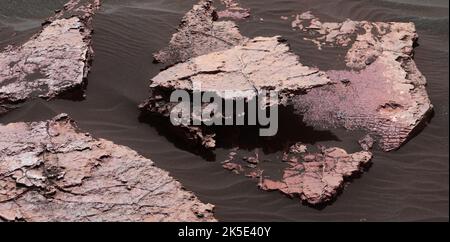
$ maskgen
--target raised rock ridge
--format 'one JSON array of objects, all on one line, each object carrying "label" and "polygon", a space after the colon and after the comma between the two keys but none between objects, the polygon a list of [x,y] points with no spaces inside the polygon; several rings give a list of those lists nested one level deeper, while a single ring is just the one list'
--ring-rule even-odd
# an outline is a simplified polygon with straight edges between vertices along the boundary
[{"label": "raised rock ridge", "polygon": [[20,103],[32,98],[40,97],[46,99],[51,99],[83,86],[89,70],[93,52],[91,47],[92,17],[95,12],[100,6],[100,0],[71,0],[65,5],[64,9],[60,10],[43,24],[42,30],[20,46],[9,46],[0,53],[0,115],[14,108]]},{"label": "raised rock ridge", "polygon": [[67,115],[62,114],[49,121],[29,123],[14,123],[0,126],[0,212],[0,220],[7,221],[215,221],[212,212],[214,205],[201,203],[192,193],[183,189],[182,185],[171,177],[167,172],[155,167],[152,161],[139,155],[134,151],[106,140],[93,138],[87,133],[81,132]]}]

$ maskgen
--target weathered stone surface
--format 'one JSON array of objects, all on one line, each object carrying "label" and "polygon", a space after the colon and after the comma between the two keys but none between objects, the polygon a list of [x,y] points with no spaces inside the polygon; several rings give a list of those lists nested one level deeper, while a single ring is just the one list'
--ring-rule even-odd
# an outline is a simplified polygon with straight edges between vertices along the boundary
[{"label": "weathered stone surface", "polygon": [[431,112],[432,108],[426,89],[426,80],[417,67],[413,59],[413,48],[418,37],[413,23],[388,23],[346,20],[342,23],[323,23],[308,12],[301,19],[310,19],[309,25],[305,25],[300,28],[316,31],[318,35],[312,38],[321,43],[339,47],[346,46],[350,47],[345,59],[346,64],[353,70],[328,71],[327,75],[331,78],[333,85],[315,89],[305,95],[299,96],[296,106],[304,115],[304,121],[310,124],[328,127],[342,126],[348,129],[363,129],[380,138],[379,144],[383,150],[387,151],[399,148],[414,132]]},{"label": "weathered stone surface", "polygon": [[391,54],[397,57],[406,56],[411,57],[414,49],[414,44],[418,37],[413,23],[385,22],[355,21],[348,19],[343,22],[322,22],[310,12],[306,12],[296,16],[292,23],[293,29],[297,28],[312,36],[306,39],[315,42],[320,50],[322,46],[344,47],[351,46],[347,54],[345,59],[347,66],[357,69],[362,69],[374,62],[378,57]]},{"label": "weathered stone surface", "polygon": [[200,0],[183,18],[177,32],[172,37],[167,47],[160,51],[154,54],[155,61],[163,63],[169,66],[177,63],[182,62],[194,57],[210,53],[216,51],[224,50],[240,44],[247,39],[241,35],[235,23],[230,21],[218,21],[218,16],[216,11],[212,4],[212,0]]},{"label": "weathered stone surface", "polygon": [[[224,168],[231,171],[236,174],[244,174],[248,177],[254,179],[258,179],[258,185],[262,190],[271,191],[279,191],[292,197],[297,197],[309,204],[316,205],[326,203],[334,199],[341,190],[348,179],[362,172],[363,168],[366,167],[372,158],[372,152],[364,151],[348,154],[345,150],[336,147],[330,148],[323,148],[318,152],[308,152],[306,144],[296,143],[283,153],[282,161],[287,163],[288,167],[282,170],[281,180],[268,177],[264,172],[259,162],[249,162],[249,160],[259,160],[259,156],[258,152],[250,156],[244,156],[231,152],[228,159],[222,163]],[[279,161],[264,161],[267,162],[281,162]]]},{"label": "weathered stone surface", "polygon": [[[177,64],[161,72],[152,79],[150,98],[140,106],[141,110],[168,118],[172,109],[179,103],[171,103],[169,99],[171,91],[180,90],[193,91],[194,83],[201,84],[201,91],[210,93],[226,100],[233,100],[242,99],[251,100],[263,91],[277,91],[280,96],[280,104],[285,104],[286,100],[300,92],[306,92],[314,87],[328,84],[330,81],[326,74],[315,68],[308,67],[301,64],[298,57],[290,51],[289,47],[276,35],[275,37],[258,37],[247,41],[241,45],[233,47],[227,50],[219,51],[193,58],[183,63]],[[215,147],[214,133],[205,133],[205,129],[182,124],[179,128],[184,129],[188,140],[194,144],[199,144],[208,149]],[[201,117],[200,114],[189,118]],[[191,125],[192,122],[185,122]],[[227,93],[224,91],[232,91]]]},{"label": "weathered stone surface", "polygon": [[225,6],[225,10],[218,11],[218,17],[221,18],[228,18],[240,20],[240,19],[244,19],[250,17],[250,10],[245,8],[241,7],[239,2],[236,0],[220,0],[221,3]]},{"label": "weathered stone surface", "polygon": [[363,150],[368,151],[372,149],[375,141],[374,140],[370,135],[365,135],[365,136],[361,138],[358,142]]},{"label": "weathered stone surface", "polygon": [[215,93],[220,96],[223,95],[223,91],[234,91],[233,97],[222,97],[227,99],[234,98],[251,98],[263,90],[273,90],[282,93],[290,94],[301,91],[306,91],[314,87],[328,84],[330,81],[326,74],[318,69],[302,65],[299,61],[299,57],[291,52],[287,44],[286,45],[278,35],[274,37],[257,37],[237,46],[227,50],[219,51],[193,58],[183,63],[178,64],[167,69],[161,72],[151,80],[151,88],[162,88],[172,90],[192,90],[194,81],[200,83],[202,91]]},{"label": "weathered stone surface", "polygon": [[129,148],[117,145],[107,140],[93,138],[89,134],[81,132],[67,115],[62,114],[49,121],[29,123],[16,123],[0,126],[0,212],[0,220],[9,221],[21,220],[26,221],[215,221],[212,212],[213,206],[199,201],[191,192],[185,191],[180,183],[175,180],[166,172],[154,166],[152,161],[141,156]]},{"label": "weathered stone surface", "polygon": [[32,98],[39,97],[47,99],[52,99],[73,89],[82,87],[88,73],[93,52],[91,46],[91,37],[92,31],[91,20],[94,13],[100,6],[100,0],[71,0],[65,7],[47,21],[43,26],[42,30],[21,46],[9,46],[0,53],[0,114],[12,109],[20,103]]},{"label": "weathered stone surface", "polygon": [[[176,136],[181,140],[187,145],[192,148],[196,149],[201,148],[212,149],[216,147],[215,133],[208,130],[201,126],[193,126],[189,125],[191,120],[197,117],[197,116],[188,118],[188,123],[183,122],[178,126],[172,126],[172,134]],[[169,119],[172,111],[174,110],[179,103],[170,102],[170,95],[163,91],[159,90],[151,90],[149,97],[146,101],[139,105],[139,108],[145,116],[149,115],[149,116],[167,119],[167,122],[170,123]]]},{"label": "weathered stone surface", "polygon": [[298,196],[303,200],[310,204],[321,204],[332,200],[344,185],[346,179],[360,172],[365,165],[371,160],[372,156],[370,152],[365,151],[349,154],[345,150],[338,148],[328,148],[319,153],[309,153],[303,152],[286,154],[286,162],[289,162],[289,167],[284,170],[283,177],[280,181],[275,181],[267,178],[263,179],[259,186],[264,190],[278,190],[287,195],[294,197]]}]

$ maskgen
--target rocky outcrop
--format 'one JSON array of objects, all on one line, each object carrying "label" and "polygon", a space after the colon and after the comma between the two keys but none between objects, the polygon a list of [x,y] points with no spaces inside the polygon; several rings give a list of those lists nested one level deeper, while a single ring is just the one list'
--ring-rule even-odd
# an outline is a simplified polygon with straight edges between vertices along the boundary
[{"label": "rocky outcrop", "polygon": [[349,48],[344,61],[351,70],[328,71],[327,75],[331,78],[333,85],[323,88],[314,89],[306,95],[299,96],[296,104],[298,111],[304,114],[304,119],[307,123],[324,127],[332,127],[341,126],[351,130],[364,129],[379,138],[381,148],[386,151],[396,149],[409,139],[416,129],[420,127],[432,110],[432,106],[426,90],[426,80],[417,67],[413,59],[413,51],[415,43],[418,37],[413,23],[389,23],[347,20],[342,23],[323,23],[310,13],[305,13],[296,18],[302,21],[294,23],[301,29],[314,32],[312,38],[321,44],[339,47],[348,46]]},{"label": "rocky outcrop", "polygon": [[[372,153],[368,151],[364,151],[348,154],[345,150],[335,147],[329,148],[321,147],[320,152],[308,152],[308,147],[304,144],[300,143],[296,143],[284,152],[282,159],[283,162],[287,163],[287,167],[282,169],[281,179],[272,178],[265,173],[261,164],[258,152],[247,156],[243,156],[234,151],[230,153],[228,159],[223,162],[223,168],[231,171],[236,174],[243,174],[247,177],[258,180],[258,185],[262,190],[271,191],[279,191],[291,197],[297,197],[308,204],[315,205],[323,204],[333,200],[342,189],[346,182],[356,175],[360,174],[369,163],[372,158]],[[271,161],[265,160],[265,162],[281,162],[279,161]]]},{"label": "rocky outcrop", "polygon": [[14,108],[20,103],[33,98],[40,97],[46,99],[51,99],[62,95],[72,90],[83,87],[89,70],[93,52],[91,46],[91,39],[92,29],[91,22],[93,14],[100,6],[100,0],[72,0],[65,5],[64,9],[57,11],[56,15],[45,22],[41,31],[22,45],[18,46],[9,46],[0,53],[0,114]]},{"label": "rocky outcrop", "polygon": [[129,148],[101,139],[95,139],[87,133],[81,132],[67,115],[62,114],[49,121],[29,123],[14,123],[0,126],[0,212],[0,220],[7,221],[215,221],[212,213],[213,205],[201,203],[191,192],[184,190],[181,184],[169,176],[167,172],[155,167],[152,161],[141,156]]},{"label": "rocky outcrop", "polygon": [[172,37],[167,47],[154,54],[154,58],[156,62],[160,62],[168,66],[185,61],[191,58],[210,53],[215,51],[219,51],[231,48],[244,42],[247,39],[241,35],[235,23],[231,21],[218,21],[218,15],[215,9],[212,5],[212,0],[200,0],[182,19],[177,31]]},{"label": "rocky outcrop", "polygon": [[[151,80],[151,86],[152,92],[149,99],[140,106],[141,110],[166,117],[170,117],[170,112],[179,103],[171,103],[169,98],[171,91],[179,90],[194,91],[194,83],[201,84],[201,91],[211,93],[220,98],[227,100],[236,100],[240,99],[251,100],[263,91],[276,91],[279,95],[281,100],[279,104],[298,93],[306,92],[312,88],[328,84],[330,81],[325,73],[315,68],[308,67],[301,64],[298,57],[290,51],[289,47],[279,37],[275,37],[259,37],[249,40],[242,44],[227,50],[219,51],[193,58],[185,62],[173,66],[161,72]],[[205,128],[183,125],[178,127],[185,130],[186,137],[191,143],[200,144],[206,148],[215,148],[214,132],[205,133]],[[191,115],[194,117],[202,115]]]},{"label": "rocky outcrop", "polygon": [[259,185],[261,189],[270,191],[277,190],[287,195],[294,197],[299,197],[304,201],[312,205],[321,204],[331,201],[335,197],[345,184],[345,180],[361,172],[364,167],[368,164],[372,157],[372,153],[365,151],[349,154],[345,150],[335,147],[323,149],[320,153],[309,153],[302,150],[290,149],[284,156],[284,161],[289,163],[289,167],[284,170],[282,177],[279,181],[263,178]]},{"label": "rocky outcrop", "polygon": [[202,91],[207,92],[213,92],[220,96],[225,91],[234,91],[234,96],[225,98],[250,98],[264,90],[271,90],[288,95],[297,92],[306,91],[314,87],[328,84],[330,81],[324,72],[320,71],[316,68],[309,67],[304,65],[299,62],[299,57],[291,52],[289,46],[278,36],[273,37],[259,37],[249,40],[242,44],[223,51],[219,51],[193,58],[183,63],[178,64],[167,69],[161,72],[151,80],[151,88],[162,88],[172,90],[187,90],[192,91],[194,82],[200,83]]}]

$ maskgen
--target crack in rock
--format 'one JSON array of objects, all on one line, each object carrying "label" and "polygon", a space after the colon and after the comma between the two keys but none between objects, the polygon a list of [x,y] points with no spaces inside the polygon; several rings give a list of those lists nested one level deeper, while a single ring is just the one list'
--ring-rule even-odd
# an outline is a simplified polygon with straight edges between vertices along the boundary
[{"label": "crack in rock", "polygon": [[241,35],[236,24],[231,21],[218,21],[218,16],[216,11],[212,4],[213,0],[201,0],[198,4],[194,5],[192,9],[183,17],[176,33],[172,37],[167,47],[154,54],[154,58],[156,62],[160,62],[168,66],[185,61],[191,58],[212,52],[231,48],[244,42],[247,38]]},{"label": "crack in rock", "polygon": [[9,46],[0,52],[0,115],[16,107],[21,103],[29,99],[40,97],[48,100],[65,94],[70,91],[82,88],[85,84],[85,80],[89,71],[93,54],[91,37],[92,33],[92,16],[100,7],[100,0],[71,0],[52,17],[43,23],[42,30],[20,46]]},{"label": "crack in rock", "polygon": [[[96,139],[78,129],[73,121],[64,113],[49,121],[28,123],[14,123],[0,126],[2,137],[0,141],[0,218],[7,221],[23,220],[28,221],[215,221],[212,211],[214,206],[210,204],[205,204],[198,200],[194,194],[184,189],[181,184],[164,171],[154,166],[152,161],[141,156],[129,148],[101,139]],[[23,140],[27,140],[27,145],[19,145]]]}]

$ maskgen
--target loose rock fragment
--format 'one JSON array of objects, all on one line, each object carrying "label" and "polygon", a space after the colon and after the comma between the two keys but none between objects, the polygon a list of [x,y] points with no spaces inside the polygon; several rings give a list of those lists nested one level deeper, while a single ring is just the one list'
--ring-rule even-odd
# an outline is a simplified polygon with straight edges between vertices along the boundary
[{"label": "loose rock fragment", "polygon": [[212,205],[200,202],[191,192],[185,191],[180,183],[175,180],[166,172],[154,166],[153,162],[139,155],[134,151],[126,147],[117,145],[107,140],[93,138],[89,134],[80,132],[71,119],[63,114],[49,121],[29,123],[15,123],[7,125],[0,125],[0,201],[0,220],[9,221],[21,220],[26,221],[214,221]]},{"label": "loose rock fragment", "polygon": [[370,131],[374,135],[380,137],[380,145],[383,150],[387,151],[399,148],[430,114],[433,107],[429,99],[426,89],[426,80],[417,67],[413,59],[413,48],[418,37],[413,23],[389,23],[346,20],[342,23],[323,23],[312,15],[299,19],[311,18],[308,26],[302,28],[316,31],[318,35],[314,39],[324,44],[330,44],[338,47],[346,46],[350,47],[345,59],[346,65],[354,70],[327,71],[328,75],[334,84],[323,88],[317,88],[305,95],[298,96],[297,109],[304,115],[304,121],[310,124],[326,127],[342,126],[350,130],[363,129]]},{"label": "loose rock fragment", "polygon": [[39,97],[46,99],[52,99],[74,89],[82,87],[88,74],[93,53],[91,39],[92,29],[91,20],[94,13],[100,6],[100,0],[71,0],[63,9],[45,23],[41,31],[21,46],[9,46],[0,53],[0,114],[14,108],[20,103],[32,98]]},{"label": "loose rock fragment", "polygon": [[283,178],[279,181],[275,181],[265,177],[259,185],[261,189],[271,191],[278,190],[287,195],[294,197],[298,197],[310,204],[320,204],[325,203],[333,199],[342,187],[346,179],[360,172],[365,165],[371,160],[372,156],[370,152],[365,151],[349,154],[345,150],[338,148],[328,148],[319,153],[297,153],[288,155],[289,159],[285,160],[290,166],[284,170]]},{"label": "loose rock fragment", "polygon": [[250,17],[250,10],[245,8],[241,7],[239,2],[236,0],[220,0],[220,1],[224,6],[225,4],[225,10],[219,11],[218,13],[218,17],[221,18],[225,18],[240,19],[244,19]]},{"label": "loose rock fragment", "polygon": [[191,9],[183,18],[177,32],[172,37],[167,47],[160,51],[154,54],[155,61],[163,63],[169,66],[179,62],[183,62],[191,58],[216,51],[224,50],[240,44],[247,39],[241,35],[235,23],[230,21],[218,21],[218,16],[216,11],[212,4],[212,0],[202,0]]}]

